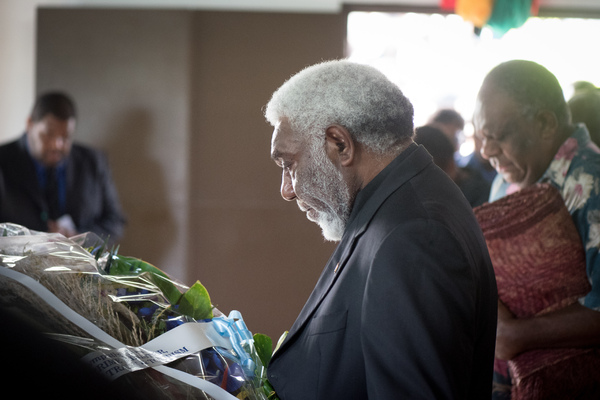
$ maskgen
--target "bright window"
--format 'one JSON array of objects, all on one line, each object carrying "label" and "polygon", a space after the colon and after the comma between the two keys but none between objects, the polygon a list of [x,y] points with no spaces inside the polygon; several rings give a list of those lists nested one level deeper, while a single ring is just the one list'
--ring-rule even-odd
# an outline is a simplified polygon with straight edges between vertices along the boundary
[{"label": "bright window", "polygon": [[468,121],[465,130],[465,143],[460,152],[467,155],[472,149],[472,127],[470,122],[478,89],[487,72],[501,62],[512,59],[528,59],[542,64],[557,76],[567,99],[572,95],[574,81],[588,81],[600,86],[600,59],[597,48],[597,41],[600,36],[600,19],[552,18],[531,18],[520,28],[511,30],[501,38],[494,38],[490,29],[484,27],[480,35],[475,35],[473,25],[455,14],[394,13],[353,11],[348,14],[348,59],[371,65],[379,69],[396,82],[415,107],[415,126],[423,125],[438,108],[454,108]]}]

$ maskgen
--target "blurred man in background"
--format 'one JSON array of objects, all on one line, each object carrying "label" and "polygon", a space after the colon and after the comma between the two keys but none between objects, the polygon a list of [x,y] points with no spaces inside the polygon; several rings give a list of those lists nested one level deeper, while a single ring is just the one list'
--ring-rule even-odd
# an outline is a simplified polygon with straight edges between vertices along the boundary
[{"label": "blurred man in background", "polygon": [[73,142],[76,124],[76,111],[74,102],[68,95],[58,92],[49,92],[38,97],[26,124],[26,132],[17,140],[0,146],[0,222],[9,222],[19,224],[36,231],[57,232],[69,237],[82,232],[94,232],[103,238],[117,241],[123,233],[125,219],[111,175],[107,160],[101,152]]}]

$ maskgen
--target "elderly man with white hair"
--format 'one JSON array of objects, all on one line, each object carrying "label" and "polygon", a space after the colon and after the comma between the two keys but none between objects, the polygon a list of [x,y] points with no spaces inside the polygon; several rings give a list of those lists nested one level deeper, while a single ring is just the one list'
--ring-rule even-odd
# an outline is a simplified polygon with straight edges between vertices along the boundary
[{"label": "elderly man with white hair", "polygon": [[413,142],[413,107],[400,89],[375,68],[343,60],[324,62],[307,68],[292,77],[274,93],[265,110],[266,119],[274,126],[270,156],[282,170],[281,195],[286,200],[295,201],[308,218],[320,226],[326,239],[339,242],[306,304],[268,367],[268,376],[281,400],[308,399],[481,399],[490,397],[496,323],[497,295],[495,279],[484,238],[470,206],[458,188],[443,171],[436,167],[427,151]]}]

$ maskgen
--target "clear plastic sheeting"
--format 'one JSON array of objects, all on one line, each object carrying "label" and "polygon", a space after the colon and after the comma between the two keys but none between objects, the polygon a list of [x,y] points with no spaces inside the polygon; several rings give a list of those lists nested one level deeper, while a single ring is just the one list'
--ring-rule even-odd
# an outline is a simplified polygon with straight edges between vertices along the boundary
[{"label": "clear plastic sheeting", "polygon": [[74,355],[113,382],[115,386],[151,399],[237,399],[260,400],[268,399],[261,386],[265,376],[265,370],[256,352],[251,334],[245,326],[240,313],[232,312],[228,317],[213,308],[205,288],[198,282],[191,287],[176,282],[157,268],[139,259],[119,255],[112,249],[106,249],[101,239],[91,232],[70,238],[61,235],[35,232],[14,224],[0,223],[0,307],[19,317],[21,321],[48,336],[69,355]]}]

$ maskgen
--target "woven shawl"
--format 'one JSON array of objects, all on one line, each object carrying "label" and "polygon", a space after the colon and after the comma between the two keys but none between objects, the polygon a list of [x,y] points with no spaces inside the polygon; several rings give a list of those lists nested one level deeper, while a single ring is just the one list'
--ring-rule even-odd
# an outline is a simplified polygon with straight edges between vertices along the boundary
[{"label": "woven shawl", "polygon": [[[499,298],[518,319],[538,316],[559,309],[574,303],[591,289],[586,273],[585,253],[579,234],[558,190],[548,184],[536,184],[491,203],[486,203],[474,210],[485,237],[497,280]],[[597,383],[600,372],[600,358],[594,349],[541,349],[522,353],[508,362],[512,381],[512,399],[569,399]]]}]

